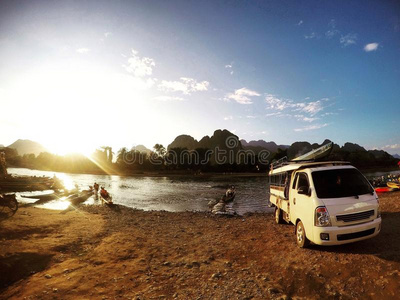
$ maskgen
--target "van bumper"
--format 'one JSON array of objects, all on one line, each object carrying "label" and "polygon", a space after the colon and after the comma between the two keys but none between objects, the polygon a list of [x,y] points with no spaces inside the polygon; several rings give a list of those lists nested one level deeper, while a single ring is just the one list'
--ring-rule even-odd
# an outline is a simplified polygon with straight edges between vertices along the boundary
[{"label": "van bumper", "polygon": [[[381,218],[377,218],[372,221],[366,223],[348,226],[340,227],[335,226],[331,227],[313,227],[313,238],[312,242],[318,245],[339,245],[359,241],[371,238],[379,234],[381,227]],[[321,239],[321,233],[329,234],[329,240],[325,240]]]}]

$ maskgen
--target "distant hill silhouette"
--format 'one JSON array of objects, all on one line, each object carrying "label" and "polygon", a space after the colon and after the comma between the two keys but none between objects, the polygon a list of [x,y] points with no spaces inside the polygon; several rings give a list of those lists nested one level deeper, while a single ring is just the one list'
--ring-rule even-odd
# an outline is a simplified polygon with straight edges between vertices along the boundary
[{"label": "distant hill silhouette", "polygon": [[366,151],[366,149],[362,147],[357,144],[347,142],[347,143],[343,144],[345,145],[341,148],[341,150],[349,152],[353,152],[362,151],[362,152]]},{"label": "distant hill silhouette", "polygon": [[150,154],[152,151],[143,145],[139,145],[132,147],[131,151],[132,150],[133,150],[143,153]]},{"label": "distant hill silhouette", "polygon": [[[175,153],[179,156],[184,151],[190,150],[188,151],[196,150],[199,155],[199,158],[202,162],[206,156],[206,151],[211,151],[207,160],[209,165],[213,167],[215,171],[234,171],[234,168],[228,162],[235,164],[239,162],[239,158],[236,154],[243,148],[238,137],[228,130],[224,129],[225,130],[216,130],[212,136],[205,136],[199,141],[188,135],[179,135],[167,148],[170,153]],[[188,168],[187,163],[184,162],[177,166],[177,168]]]},{"label": "distant hill silhouette", "polygon": [[22,155],[27,154],[33,154],[38,155],[42,152],[48,152],[46,148],[45,148],[40,144],[36,142],[29,140],[18,139],[18,140],[6,147],[11,148],[17,150],[18,154],[22,156]]},{"label": "distant hill silhouette", "polygon": [[[214,149],[217,147],[221,149],[242,149],[242,146],[237,136],[229,131],[225,129],[223,130],[216,130],[212,136],[205,136],[199,141],[188,135],[181,135],[175,138],[175,140],[166,148],[169,150],[176,148],[180,148],[189,150],[193,150],[201,148],[204,149]],[[232,144],[228,144],[231,140]]]},{"label": "distant hill silhouette", "polygon": [[167,148],[169,150],[175,148],[181,148],[191,150],[198,148],[198,146],[199,142],[195,139],[192,137],[188,135],[178,135],[174,140]]},{"label": "distant hill silhouette", "polygon": [[400,159],[400,155],[399,154],[395,154],[391,156],[395,157],[393,158]]},{"label": "distant hill silhouette", "polygon": [[6,147],[2,144],[0,144],[0,149]]},{"label": "distant hill silhouette", "polygon": [[255,153],[259,153],[261,150],[265,150],[265,149],[271,152],[271,153],[276,152],[280,149],[284,150],[290,147],[289,145],[278,145],[274,142],[273,141],[267,142],[263,140],[261,140],[255,141],[255,140],[247,142],[247,141],[243,139],[242,138],[241,143],[244,149],[247,149],[255,151]]}]

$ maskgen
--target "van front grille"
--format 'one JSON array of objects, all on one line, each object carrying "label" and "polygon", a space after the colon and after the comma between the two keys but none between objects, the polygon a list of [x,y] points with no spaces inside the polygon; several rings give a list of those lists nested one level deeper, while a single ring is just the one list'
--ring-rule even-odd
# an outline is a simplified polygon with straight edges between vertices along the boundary
[{"label": "van front grille", "polygon": [[354,239],[364,237],[370,235],[371,235],[375,232],[375,228],[373,228],[371,229],[359,232],[354,233],[346,234],[337,235],[337,240],[340,241]]},{"label": "van front grille", "polygon": [[341,215],[336,216],[337,221],[349,222],[353,222],[361,220],[369,219],[370,217],[374,215],[374,210],[368,210],[370,211],[366,211],[358,213],[351,214]]}]

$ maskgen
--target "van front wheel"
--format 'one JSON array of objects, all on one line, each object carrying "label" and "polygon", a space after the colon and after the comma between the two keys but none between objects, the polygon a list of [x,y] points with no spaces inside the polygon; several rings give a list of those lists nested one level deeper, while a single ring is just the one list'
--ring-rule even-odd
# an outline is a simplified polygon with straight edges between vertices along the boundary
[{"label": "van front wheel", "polygon": [[305,248],[309,246],[309,241],[306,236],[306,234],[303,223],[300,221],[299,221],[296,226],[296,239],[297,245],[301,248]]},{"label": "van front wheel", "polygon": [[278,224],[282,224],[283,222],[282,212],[281,209],[276,206],[275,209],[275,222]]}]

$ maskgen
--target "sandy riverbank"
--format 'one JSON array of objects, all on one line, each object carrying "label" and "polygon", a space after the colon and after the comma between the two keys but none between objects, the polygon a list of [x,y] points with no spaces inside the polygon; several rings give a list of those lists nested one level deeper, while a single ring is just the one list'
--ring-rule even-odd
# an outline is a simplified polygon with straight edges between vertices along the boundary
[{"label": "sandy riverbank", "polygon": [[381,234],[374,239],[338,247],[313,247],[305,250],[297,248],[294,239],[294,227],[289,225],[275,225],[272,215],[260,214],[232,218],[218,217],[205,213],[189,213],[147,212],[118,207],[112,210],[107,207],[89,207],[66,212],[53,211],[29,207],[21,207],[15,216],[0,223],[0,299],[136,299],[266,299],[270,298],[295,299],[395,299],[400,288],[400,192],[381,196],[383,227]]}]

